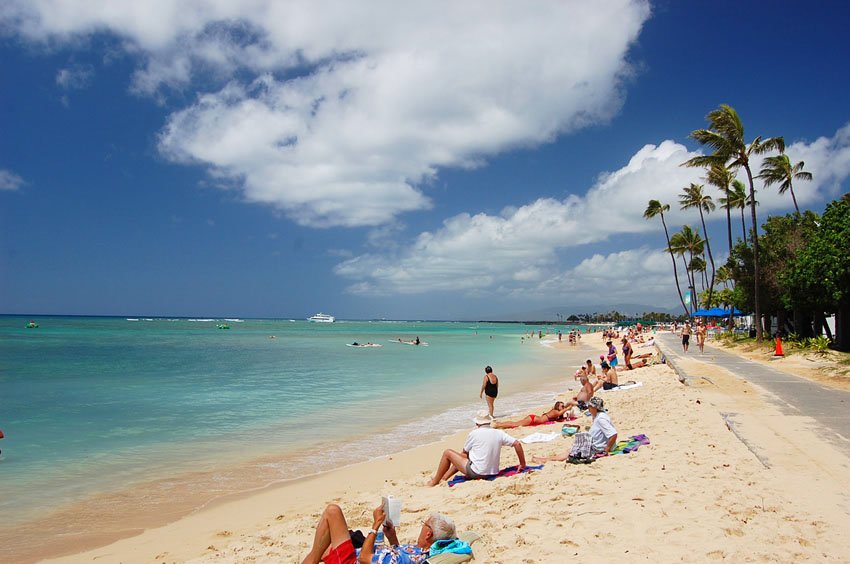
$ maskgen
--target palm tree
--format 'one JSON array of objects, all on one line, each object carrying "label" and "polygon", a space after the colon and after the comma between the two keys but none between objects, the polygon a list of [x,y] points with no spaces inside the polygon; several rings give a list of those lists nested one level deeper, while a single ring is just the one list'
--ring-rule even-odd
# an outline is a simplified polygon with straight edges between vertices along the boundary
[{"label": "palm tree", "polygon": [[723,285],[728,288],[728,284],[733,281],[731,270],[727,266],[723,265],[718,268],[716,273],[717,277],[716,279],[718,283]]},{"label": "palm tree", "polygon": [[[727,200],[730,195],[730,185],[735,179],[734,171],[721,164],[714,164],[709,169],[705,180],[710,184],[720,189]],[[731,257],[732,251],[732,239],[731,216],[730,208],[726,207],[728,242],[729,254]]]},{"label": "palm tree", "polygon": [[[685,224],[680,232],[675,233],[670,240],[670,250],[681,258],[688,278],[688,286],[691,291],[691,295],[692,303],[695,303],[696,297],[695,277],[690,269],[690,265],[695,257],[702,255],[704,247],[704,242],[700,235],[689,226]],[[686,261],[685,257],[686,253],[688,257]]]},{"label": "palm tree", "polygon": [[732,183],[728,198],[720,198],[721,206],[728,210],[735,208],[741,210],[742,236],[745,246],[747,243],[747,237],[744,211],[749,203],[745,185],[739,180],[735,179]]},{"label": "palm tree", "polygon": [[759,296],[760,270],[758,250],[758,227],[755,203],[755,191],[752,172],[749,165],[750,156],[776,150],[784,153],[785,145],[783,137],[778,137],[763,139],[759,135],[748,145],[745,141],[743,123],[734,108],[723,103],[720,107],[710,112],[706,117],[709,123],[708,129],[701,129],[693,131],[690,136],[702,145],[710,147],[714,152],[710,155],[694,157],[682,164],[692,167],[709,167],[713,164],[723,164],[731,168],[743,167],[747,174],[749,184],[751,217],[753,225],[754,302],[754,313],[756,321],[756,335],[759,342],[763,341],[763,329]]},{"label": "palm tree", "polygon": [[805,162],[801,161],[792,166],[789,157],[784,153],[779,155],[766,158],[762,165],[761,171],[758,177],[763,179],[765,188],[779,182],[779,193],[782,194],[790,190],[796,213],[800,213],[792,185],[793,180],[803,180],[812,181],[812,173],[802,170]]},{"label": "palm tree", "polygon": [[664,212],[669,211],[670,206],[665,204],[661,204],[659,200],[652,200],[648,201],[648,205],[643,215],[646,220],[651,219],[657,216],[661,217],[667,243],[667,247],[670,254],[673,265],[676,288],[686,315],[688,314],[688,309],[684,302],[684,298],[681,291],[679,284],[677,268],[675,258],[670,246],[670,238],[664,217]]},{"label": "palm tree", "polygon": [[711,279],[708,288],[708,302],[711,303],[714,283],[716,274],[716,270],[704,219],[704,212],[709,213],[715,210],[715,205],[710,196],[703,193],[703,186],[692,182],[689,186],[684,188],[679,200],[680,206],[682,210],[693,208],[697,208],[699,212],[707,251],[712,270]]}]

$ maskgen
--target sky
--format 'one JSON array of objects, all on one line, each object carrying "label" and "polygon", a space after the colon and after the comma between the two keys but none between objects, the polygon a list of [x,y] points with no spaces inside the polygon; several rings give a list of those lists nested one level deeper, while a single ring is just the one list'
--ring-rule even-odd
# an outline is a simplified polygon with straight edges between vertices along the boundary
[{"label": "sky", "polygon": [[[527,2],[487,1],[454,2],[213,0],[128,2],[104,0],[5,0],[0,6],[0,313],[33,314],[303,318],[321,311],[346,319],[491,319],[531,310],[569,315],[571,308],[628,303],[675,309],[678,301],[660,222],[642,219],[649,198],[670,204],[670,231],[700,224],[696,210],[679,211],[678,194],[692,182],[704,184],[704,171],[679,165],[704,151],[688,134],[707,125],[705,114],[723,104],[734,106],[744,122],[746,138],[783,136],[792,162],[804,161],[814,180],[793,186],[800,207],[821,213],[828,202],[848,191],[850,168],[850,43],[847,38],[850,4],[836,0],[809,2],[578,0]],[[794,211],[790,196],[758,184],[759,218]],[[706,217],[716,261],[726,260],[726,214],[720,209]]]}]

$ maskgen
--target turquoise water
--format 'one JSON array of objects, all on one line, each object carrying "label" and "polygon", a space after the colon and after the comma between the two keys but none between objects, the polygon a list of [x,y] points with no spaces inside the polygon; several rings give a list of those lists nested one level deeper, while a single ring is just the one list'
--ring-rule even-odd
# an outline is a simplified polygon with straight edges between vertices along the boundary
[{"label": "turquoise water", "polygon": [[[154,480],[169,480],[172,501],[176,491],[188,498],[201,494],[187,485],[202,483],[205,496],[211,489],[229,493],[408,448],[468,426],[469,413],[483,406],[478,397],[484,365],[491,364],[502,380],[496,414],[550,400],[553,390],[540,387],[572,373],[569,367],[581,361],[543,347],[538,339],[521,339],[525,332],[541,328],[514,324],[403,322],[338,322],[330,325],[288,320],[215,320],[40,317],[38,329],[26,329],[26,317],[0,316],[0,427],[7,435],[0,443],[0,512],[8,522],[31,520],[101,495],[115,494]],[[417,347],[389,341],[418,337],[430,345]],[[381,343],[380,348],[356,348],[344,346],[352,341]],[[182,488],[171,487],[183,473],[196,473]],[[218,323],[229,323],[230,330],[217,329]]]}]

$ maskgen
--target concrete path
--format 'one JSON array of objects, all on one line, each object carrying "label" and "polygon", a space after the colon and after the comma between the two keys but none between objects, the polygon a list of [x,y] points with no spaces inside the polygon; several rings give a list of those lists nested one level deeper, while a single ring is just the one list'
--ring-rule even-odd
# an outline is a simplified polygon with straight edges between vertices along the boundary
[{"label": "concrete path", "polygon": [[768,399],[785,410],[790,409],[816,420],[825,430],[824,438],[850,456],[850,392],[829,388],[820,384],[744,358],[709,345],[705,345],[705,353],[701,354],[692,335],[688,353],[683,352],[680,337],[671,333],[658,333],[656,337],[656,343],[683,383],[687,384],[692,377],[684,366],[676,361],[685,358],[724,368],[740,379],[759,386],[769,392]]}]

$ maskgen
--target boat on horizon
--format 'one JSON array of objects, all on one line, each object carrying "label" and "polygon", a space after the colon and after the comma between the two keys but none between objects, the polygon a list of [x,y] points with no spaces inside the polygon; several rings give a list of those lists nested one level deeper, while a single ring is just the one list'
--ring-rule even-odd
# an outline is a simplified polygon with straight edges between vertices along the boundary
[{"label": "boat on horizon", "polygon": [[332,323],[336,321],[334,316],[322,313],[318,313],[308,318],[308,321],[322,323]]}]

